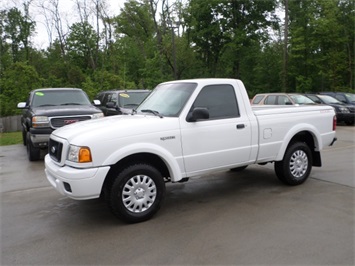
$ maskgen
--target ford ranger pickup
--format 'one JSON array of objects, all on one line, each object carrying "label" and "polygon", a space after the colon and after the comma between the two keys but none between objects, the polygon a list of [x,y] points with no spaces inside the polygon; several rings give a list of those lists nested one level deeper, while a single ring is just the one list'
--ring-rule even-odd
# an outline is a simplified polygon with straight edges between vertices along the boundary
[{"label": "ford ranger pickup", "polygon": [[245,87],[239,79],[193,79],[166,82],[158,85],[146,99],[129,115],[107,117],[66,126],[56,130],[51,134],[49,142],[49,152],[45,158],[45,173],[50,184],[63,195],[76,200],[83,200],[103,197],[114,214],[127,222],[139,222],[149,219],[158,211],[164,198],[166,182],[181,182],[217,171],[232,170],[242,170],[252,164],[260,164],[273,163],[276,175],[284,183],[292,186],[302,184],[310,175],[312,166],[321,166],[321,157],[320,152],[324,147],[332,145],[336,138],[336,117],[333,107],[320,105],[308,106],[271,106],[251,107]]}]

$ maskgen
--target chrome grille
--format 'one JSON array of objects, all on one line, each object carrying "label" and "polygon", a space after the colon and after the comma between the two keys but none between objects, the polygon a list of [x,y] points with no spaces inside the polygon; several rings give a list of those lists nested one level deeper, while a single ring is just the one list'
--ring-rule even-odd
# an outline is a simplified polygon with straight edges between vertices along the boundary
[{"label": "chrome grille", "polygon": [[61,161],[62,150],[63,148],[63,144],[52,139],[50,139],[49,142],[48,148],[48,152],[50,156],[54,161],[59,162]]},{"label": "chrome grille", "polygon": [[50,119],[50,124],[52,128],[56,129],[63,126],[77,122],[91,119],[91,116],[85,115],[87,116],[77,116],[59,117],[54,117]]}]

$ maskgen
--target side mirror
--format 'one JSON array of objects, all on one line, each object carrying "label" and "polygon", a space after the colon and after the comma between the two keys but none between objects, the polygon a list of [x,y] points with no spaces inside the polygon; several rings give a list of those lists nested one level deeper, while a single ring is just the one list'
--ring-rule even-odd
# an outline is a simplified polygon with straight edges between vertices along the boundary
[{"label": "side mirror", "polygon": [[93,104],[96,106],[100,106],[101,104],[100,100],[95,99],[94,101],[93,99]]},{"label": "side mirror", "polygon": [[26,108],[26,102],[20,102],[19,104],[18,102],[17,108],[22,109]]},{"label": "side mirror", "polygon": [[107,108],[115,108],[115,103],[113,102],[107,102],[106,105]]},{"label": "side mirror", "polygon": [[202,120],[209,119],[209,112],[207,108],[199,107],[197,107],[192,110],[192,112],[188,115],[187,120],[187,122],[195,122],[199,120]]}]

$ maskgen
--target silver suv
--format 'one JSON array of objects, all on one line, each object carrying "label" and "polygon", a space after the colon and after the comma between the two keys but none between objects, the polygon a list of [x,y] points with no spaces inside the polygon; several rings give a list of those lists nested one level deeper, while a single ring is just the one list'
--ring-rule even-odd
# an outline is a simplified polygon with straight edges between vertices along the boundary
[{"label": "silver suv", "polygon": [[264,94],[259,94],[255,95],[251,102],[251,104],[256,105],[299,105],[310,104],[314,104],[316,103],[304,95],[293,93],[288,94],[284,93],[262,93]]}]

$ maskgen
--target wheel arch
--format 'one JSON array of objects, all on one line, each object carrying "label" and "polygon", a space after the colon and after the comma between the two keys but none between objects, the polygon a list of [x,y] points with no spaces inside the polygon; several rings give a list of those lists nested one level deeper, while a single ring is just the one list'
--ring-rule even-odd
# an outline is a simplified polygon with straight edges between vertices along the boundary
[{"label": "wheel arch", "polygon": [[102,188],[102,192],[106,193],[105,192],[106,188],[110,187],[119,173],[125,168],[130,165],[143,163],[151,165],[159,171],[163,177],[171,177],[171,173],[172,171],[168,164],[159,156],[153,153],[144,152],[137,153],[131,154],[123,158],[118,161],[113,165],[111,167],[104,181]]},{"label": "wheel arch", "polygon": [[128,145],[116,150],[101,163],[101,165],[110,165],[114,167],[114,168],[128,163],[132,164],[133,161],[137,161],[142,163],[149,162],[155,165],[168,169],[169,177],[171,177],[173,181],[179,181],[183,177],[181,168],[183,168],[183,165],[179,166],[178,159],[183,157],[174,155],[169,151],[161,146],[150,143],[133,143],[135,144]]},{"label": "wheel arch", "polygon": [[303,128],[300,127],[298,130],[294,130],[290,131],[289,132],[285,138],[282,146],[280,149],[278,154],[276,158],[276,162],[282,160],[289,146],[296,142],[303,142],[307,144],[307,145],[310,149],[312,153],[313,161],[313,166],[321,166],[320,150],[322,146],[320,134],[318,133],[316,129],[311,127]]}]

